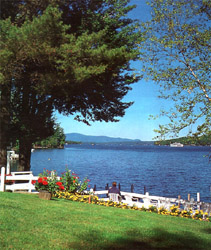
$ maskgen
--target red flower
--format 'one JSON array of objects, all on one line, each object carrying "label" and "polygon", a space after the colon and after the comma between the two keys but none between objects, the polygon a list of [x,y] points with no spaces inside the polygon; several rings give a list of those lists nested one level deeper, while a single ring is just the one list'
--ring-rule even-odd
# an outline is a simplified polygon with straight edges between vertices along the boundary
[{"label": "red flower", "polygon": [[60,180],[62,180],[62,177],[60,177]]},{"label": "red flower", "polygon": [[47,180],[47,177],[43,177],[43,180]]},{"label": "red flower", "polygon": [[60,191],[61,190],[64,190],[64,186],[59,186]]},{"label": "red flower", "polygon": [[75,175],[73,178],[76,179]]},{"label": "red flower", "polygon": [[32,180],[31,183],[34,184],[36,183],[36,180]]},{"label": "red flower", "polygon": [[43,181],[42,177],[39,177],[38,179],[38,183],[42,183]]},{"label": "red flower", "polygon": [[74,183],[77,181],[73,180],[73,184]]},{"label": "red flower", "polygon": [[48,185],[48,182],[47,181],[43,181],[42,184],[44,185]]},{"label": "red flower", "polygon": [[61,186],[62,184],[62,182],[56,182],[56,185]]}]

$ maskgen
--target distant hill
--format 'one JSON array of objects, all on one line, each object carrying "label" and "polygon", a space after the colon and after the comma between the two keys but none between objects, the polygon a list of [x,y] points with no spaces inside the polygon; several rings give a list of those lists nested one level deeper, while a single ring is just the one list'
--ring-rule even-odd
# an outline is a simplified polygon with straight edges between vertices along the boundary
[{"label": "distant hill", "polygon": [[66,138],[66,141],[73,141],[87,143],[107,143],[124,142],[141,142],[141,140],[137,139],[135,140],[123,138],[116,138],[105,136],[95,136],[85,135],[77,133],[67,133],[69,134],[65,134]]}]

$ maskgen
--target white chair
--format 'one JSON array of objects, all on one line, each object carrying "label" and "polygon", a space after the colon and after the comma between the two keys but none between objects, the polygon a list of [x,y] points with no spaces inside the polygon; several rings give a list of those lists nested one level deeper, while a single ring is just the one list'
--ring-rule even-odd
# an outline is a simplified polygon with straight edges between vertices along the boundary
[{"label": "white chair", "polygon": [[116,193],[109,193],[108,196],[109,196],[109,200],[112,200],[114,202],[119,202],[119,199],[120,195]]}]

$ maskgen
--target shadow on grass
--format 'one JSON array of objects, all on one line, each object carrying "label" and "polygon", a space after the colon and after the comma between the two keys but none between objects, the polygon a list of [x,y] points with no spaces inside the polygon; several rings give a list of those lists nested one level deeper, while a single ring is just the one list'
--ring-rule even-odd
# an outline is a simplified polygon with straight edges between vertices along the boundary
[{"label": "shadow on grass", "polygon": [[[87,239],[82,242],[77,242],[77,249],[91,249],[114,250],[129,250],[127,249],[135,250],[140,249],[144,250],[169,249],[179,249],[183,250],[192,249],[211,249],[211,243],[200,239],[194,234],[186,232],[182,234],[173,234],[159,228],[155,228],[153,232],[151,237],[147,236],[140,232],[135,229],[131,230],[128,230],[125,234],[118,238],[114,241],[104,238],[100,233],[95,230],[91,231],[87,234],[83,235],[83,239]],[[68,247],[73,247],[74,243]]]},{"label": "shadow on grass", "polygon": [[203,231],[208,234],[211,234],[211,228],[205,228]]}]

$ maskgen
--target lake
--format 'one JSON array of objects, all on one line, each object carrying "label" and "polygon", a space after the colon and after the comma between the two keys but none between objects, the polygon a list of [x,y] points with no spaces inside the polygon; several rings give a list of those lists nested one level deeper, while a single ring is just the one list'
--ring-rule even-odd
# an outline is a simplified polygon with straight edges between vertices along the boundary
[{"label": "lake", "polygon": [[130,191],[132,183],[134,186],[134,192],[140,193],[144,193],[144,185],[147,191],[152,195],[171,197],[176,197],[180,194],[183,199],[187,199],[188,192],[196,201],[196,193],[200,191],[201,201],[211,202],[211,163],[206,155],[210,153],[211,147],[204,147],[186,146],[182,148],[176,148],[165,146],[147,146],[130,144],[122,145],[111,144],[93,145],[83,144],[85,145],[68,145],[63,149],[43,149],[36,150],[32,153],[31,164],[31,169],[34,175],[38,175],[45,168],[49,170],[57,170],[59,176],[67,167],[78,174],[81,179],[87,177],[91,180],[90,184],[92,188],[96,185],[98,191],[104,189],[108,182],[111,187],[112,181],[116,181],[121,184],[121,191]]}]

